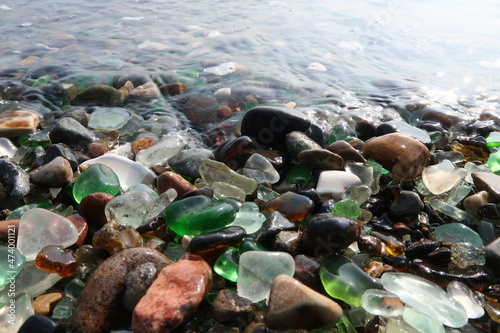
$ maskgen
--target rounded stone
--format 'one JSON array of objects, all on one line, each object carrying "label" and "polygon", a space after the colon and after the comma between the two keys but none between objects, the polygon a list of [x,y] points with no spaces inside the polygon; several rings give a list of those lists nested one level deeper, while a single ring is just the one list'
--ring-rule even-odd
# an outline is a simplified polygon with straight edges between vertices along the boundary
[{"label": "rounded stone", "polygon": [[416,192],[403,190],[398,193],[392,203],[390,207],[390,213],[396,216],[401,216],[403,217],[410,216],[420,213],[424,208],[424,204]]},{"label": "rounded stone", "polygon": [[102,192],[97,192],[88,195],[83,198],[80,204],[79,214],[84,217],[87,221],[91,230],[97,231],[108,222],[106,217],[105,210],[106,204],[115,197],[110,194]]},{"label": "rounded stone", "polygon": [[343,140],[338,141],[334,142],[327,146],[326,149],[333,153],[334,153],[342,157],[346,161],[353,161],[358,162],[365,163],[366,161],[358,150],[355,149],[352,145],[347,142]]},{"label": "rounded stone", "polygon": [[346,248],[352,243],[359,239],[361,231],[361,226],[356,220],[340,216],[335,216],[330,213],[321,213],[313,216],[309,221],[303,241],[303,245],[307,253],[316,257],[317,257],[323,254],[340,252]]},{"label": "rounded stone", "polygon": [[35,315],[46,316],[50,316],[56,304],[64,297],[64,293],[60,292],[53,292],[45,294],[39,296],[34,299],[33,304]]},{"label": "rounded stone", "polygon": [[74,119],[69,117],[66,117],[59,120],[49,133],[49,137],[52,143],[63,143],[67,145],[72,148],[81,149],[85,148],[94,141],[95,137],[93,133]]},{"label": "rounded stone", "polygon": [[157,179],[157,185],[158,193],[160,194],[166,191],[171,188],[175,189],[178,195],[181,196],[198,188],[186,180],[179,174],[175,173],[171,171],[164,171]]},{"label": "rounded stone", "polygon": [[75,156],[70,148],[65,145],[61,144],[53,144],[49,146],[46,148],[45,163],[48,163],[57,157],[61,156],[68,160],[71,165],[72,171],[76,171],[78,167],[78,162]]},{"label": "rounded stone", "polygon": [[19,329],[18,333],[31,333],[35,332],[42,333],[62,333],[66,332],[64,326],[57,324],[46,316],[38,315],[32,315],[27,319]]},{"label": "rounded stone", "polygon": [[293,131],[286,135],[285,143],[287,148],[287,151],[290,156],[295,159],[301,151],[306,150],[320,150],[323,148],[313,140],[307,136],[303,133],[298,131]]},{"label": "rounded stone", "polygon": [[227,289],[223,289],[218,292],[211,306],[211,312],[214,318],[215,319],[222,322],[235,320],[236,319],[241,319],[247,322],[251,322],[253,320],[254,316],[255,307],[252,302],[248,299],[240,296],[235,292]]},{"label": "rounded stone", "polygon": [[487,192],[492,203],[500,203],[500,176],[495,174],[484,172],[472,172],[472,178],[476,187],[478,191],[485,191]]},{"label": "rounded stone", "polygon": [[277,147],[285,144],[286,135],[293,131],[305,132],[310,127],[311,123],[307,116],[296,110],[283,107],[257,106],[246,112],[242,120],[241,127],[241,134],[250,137],[260,144],[271,147]]},{"label": "rounded stone", "polygon": [[73,171],[70,163],[65,157],[59,156],[53,160],[30,172],[30,179],[34,184],[46,187],[55,188],[63,187],[62,186],[73,178]]},{"label": "rounded stone", "polygon": [[344,161],[342,157],[325,149],[312,149],[300,151],[297,157],[298,161],[303,165],[305,165],[312,169],[323,170],[342,170],[344,166]]},{"label": "rounded stone", "polygon": [[125,289],[123,297],[123,301],[125,306],[128,310],[132,312],[135,307],[142,297],[146,294],[147,290],[153,282],[157,277],[159,272],[154,264],[150,262],[145,263],[140,265],[130,271],[126,277],[124,284]]},{"label": "rounded stone", "polygon": [[417,140],[409,136],[398,133],[391,133],[379,137],[375,137],[367,141],[363,154],[364,158],[373,160],[380,164],[386,169],[391,171],[394,179],[400,179],[404,181],[409,181],[421,175],[423,170],[429,164],[430,153],[428,148],[423,144]]},{"label": "rounded stone", "polygon": [[281,274],[275,278],[271,288],[265,322],[267,327],[274,330],[301,329],[307,330],[318,329],[335,325],[339,321],[343,314],[342,308],[334,301],[322,295],[291,277],[285,274]]},{"label": "rounded stone", "polygon": [[184,106],[184,113],[189,120],[190,120],[194,127],[201,128],[205,126],[206,124],[216,122],[217,120],[217,115],[219,106],[216,100],[212,98],[206,97],[195,97],[187,102]]},{"label": "rounded stone", "polygon": [[199,169],[204,160],[209,159],[214,160],[214,154],[210,150],[201,148],[194,148],[192,149],[182,150],[178,153],[167,160],[168,165],[179,174],[194,178],[199,178],[200,176]]},{"label": "rounded stone", "polygon": [[118,90],[110,86],[105,85],[101,84],[95,84],[97,85],[92,85],[86,88],[71,99],[70,102],[73,105],[88,105],[93,106],[97,105],[102,106],[114,106],[122,103],[124,97],[122,93]]},{"label": "rounded stone", "polygon": [[92,142],[94,143],[90,143],[87,147],[87,151],[89,155],[91,158],[95,158],[103,155],[109,151],[109,150],[106,144],[99,142]]},{"label": "rounded stone", "polygon": [[29,176],[26,172],[14,163],[10,158],[6,156],[2,156],[0,159],[0,201],[7,198],[14,199],[20,199],[27,195],[30,189],[30,185]]}]

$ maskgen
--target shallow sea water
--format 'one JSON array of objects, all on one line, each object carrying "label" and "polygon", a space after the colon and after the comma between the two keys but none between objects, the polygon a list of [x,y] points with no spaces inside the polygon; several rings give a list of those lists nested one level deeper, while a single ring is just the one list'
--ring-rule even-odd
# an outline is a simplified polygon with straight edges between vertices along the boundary
[{"label": "shallow sea water", "polygon": [[[206,73],[213,66],[224,65],[219,70],[223,86],[254,85],[278,89],[278,102],[296,102],[298,106],[328,105],[328,97],[334,96],[342,99],[351,107],[386,105],[390,102],[412,101],[441,104],[472,117],[485,109],[498,109],[500,86],[500,58],[496,36],[500,28],[500,4],[492,0],[482,0],[478,2],[444,0],[438,3],[430,0],[408,2],[396,0],[386,2],[369,0],[333,1],[304,0],[288,1],[210,1],[206,0],[166,1],[153,0],[93,1],[0,1],[0,66],[9,66],[30,55],[40,56],[39,62],[30,66],[57,65],[66,67],[71,73],[91,73],[95,75],[107,72],[142,73],[153,75],[170,72],[179,73]],[[339,109],[330,105],[322,108],[334,112]],[[236,70],[238,75],[224,74]]]}]

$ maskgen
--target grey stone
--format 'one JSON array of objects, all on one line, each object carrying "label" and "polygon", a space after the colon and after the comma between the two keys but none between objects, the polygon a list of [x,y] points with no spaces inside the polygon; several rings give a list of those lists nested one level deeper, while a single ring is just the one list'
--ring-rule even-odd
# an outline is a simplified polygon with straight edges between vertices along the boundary
[{"label": "grey stone", "polygon": [[81,149],[85,148],[87,145],[94,141],[95,138],[93,133],[89,130],[80,124],[79,122],[72,118],[62,118],[52,129],[49,133],[49,137],[52,143],[64,143],[72,148]]},{"label": "grey stone", "polygon": [[390,207],[390,213],[397,216],[409,216],[417,214],[424,210],[424,205],[418,194],[412,191],[407,191],[403,190],[396,196]]},{"label": "grey stone", "polygon": [[201,148],[194,148],[181,151],[167,160],[168,165],[174,170],[180,174],[194,178],[200,178],[199,168],[203,161],[209,159],[214,160],[214,154],[210,150]]},{"label": "grey stone", "polygon": [[33,183],[41,186],[53,188],[57,188],[61,187],[66,183],[71,180],[72,180],[73,172],[72,168],[68,160],[61,156],[58,156],[49,162],[36,169],[32,170],[30,173],[30,178]]},{"label": "grey stone", "polygon": [[12,199],[20,199],[27,195],[30,189],[30,185],[29,176],[26,172],[14,163],[10,158],[6,156],[2,156],[0,159],[0,201],[8,197]]}]

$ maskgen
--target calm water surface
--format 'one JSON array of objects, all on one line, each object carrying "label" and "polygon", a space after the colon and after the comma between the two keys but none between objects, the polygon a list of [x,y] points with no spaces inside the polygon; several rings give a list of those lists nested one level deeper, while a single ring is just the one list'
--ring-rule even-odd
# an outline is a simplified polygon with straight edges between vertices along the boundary
[{"label": "calm water surface", "polygon": [[454,109],[470,113],[498,108],[500,84],[500,48],[497,37],[500,30],[500,3],[494,0],[468,1],[387,1],[361,0],[339,1],[302,0],[284,1],[219,1],[197,0],[171,1],[149,0],[96,1],[54,0],[32,1],[0,0],[0,66],[9,66],[31,54],[40,57],[40,62],[28,66],[57,65],[65,66],[73,73],[129,72],[156,75],[163,73],[176,73],[189,76],[215,73],[220,75],[219,86],[254,85],[281,89],[289,93],[278,94],[277,99],[283,102],[293,101],[301,105],[321,104],[326,96],[338,96],[348,102],[380,104],[389,101],[423,100],[443,104]]}]

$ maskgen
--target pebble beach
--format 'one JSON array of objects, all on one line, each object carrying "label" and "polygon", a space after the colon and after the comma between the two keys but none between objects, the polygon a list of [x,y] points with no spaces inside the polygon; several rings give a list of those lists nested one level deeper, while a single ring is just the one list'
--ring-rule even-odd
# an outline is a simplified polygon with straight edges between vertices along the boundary
[{"label": "pebble beach", "polygon": [[[281,78],[279,65],[263,77],[261,66],[220,51],[213,41],[242,37],[239,33],[190,26],[172,40],[186,45],[186,63],[170,50],[167,40],[134,38],[133,55],[126,61],[113,53],[114,38],[53,33],[50,42],[24,47],[17,44],[32,26],[27,20],[9,30],[16,37],[9,47],[1,47],[0,66],[0,332],[137,333],[262,333],[273,332],[376,333],[453,333],[498,332],[500,321],[500,100],[488,79],[489,92],[460,89],[460,95],[433,95],[431,90],[387,80],[372,80],[371,88],[348,89],[332,77],[338,77],[331,54],[298,61],[296,81]],[[140,8],[118,8],[119,26],[139,24]],[[84,53],[89,42],[106,51],[100,56]],[[59,22],[50,18],[36,23],[41,29]],[[78,59],[76,67],[59,61],[70,55]],[[0,8],[4,12],[21,9],[8,2]],[[167,67],[161,57],[171,57]],[[276,10],[283,9],[277,4],[269,3]],[[272,47],[284,46],[273,40]]]}]

